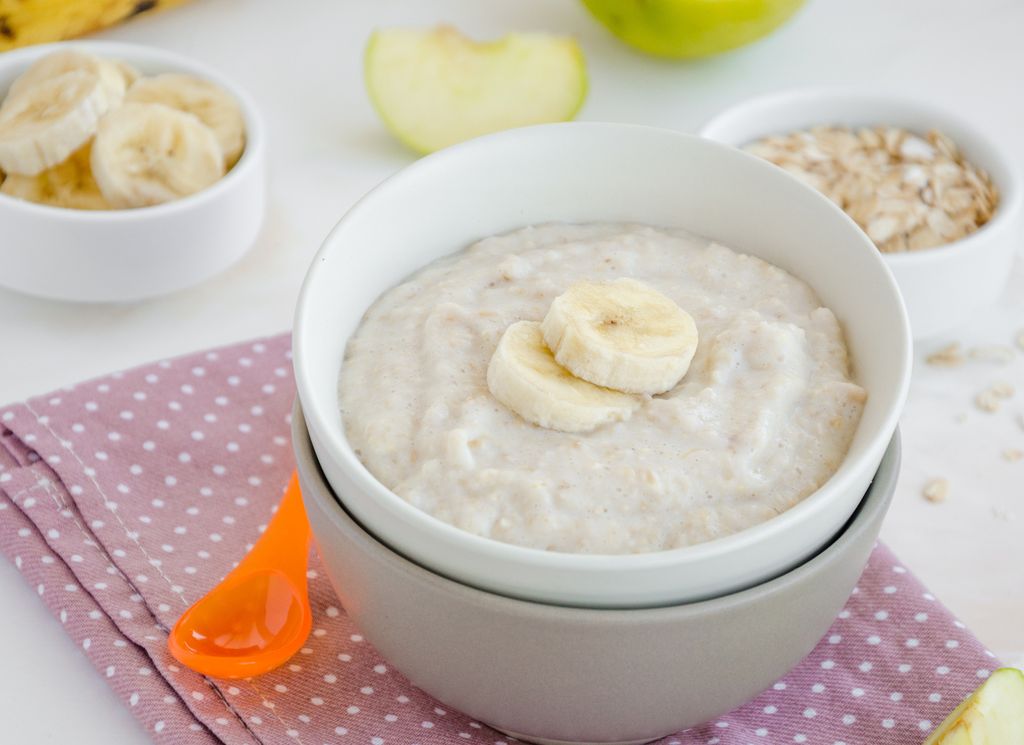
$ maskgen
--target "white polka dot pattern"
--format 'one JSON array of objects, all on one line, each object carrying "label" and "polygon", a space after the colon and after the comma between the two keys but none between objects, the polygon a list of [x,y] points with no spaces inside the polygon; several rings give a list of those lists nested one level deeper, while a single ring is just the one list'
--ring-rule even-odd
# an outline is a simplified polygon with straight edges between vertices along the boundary
[{"label": "white polka dot pattern", "polygon": [[[508,738],[428,698],[376,654],[340,606],[314,555],[309,573],[315,625],[305,647],[289,663],[261,678],[245,681],[212,681],[179,666],[166,653],[166,633],[179,614],[232,567],[261,533],[293,467],[288,434],[292,392],[288,337],[278,337],[159,363],[92,381],[0,410],[0,546],[156,742],[198,745],[267,743],[393,745],[469,742],[506,745]],[[665,739],[664,745],[778,743],[867,743],[893,745],[917,742],[998,664],[960,624],[880,545],[849,602],[819,645],[798,667],[747,705],[704,725]]]}]

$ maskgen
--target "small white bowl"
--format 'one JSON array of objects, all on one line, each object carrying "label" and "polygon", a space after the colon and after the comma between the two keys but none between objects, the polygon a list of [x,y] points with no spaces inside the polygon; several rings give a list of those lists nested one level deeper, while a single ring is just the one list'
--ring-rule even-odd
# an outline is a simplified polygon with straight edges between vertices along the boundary
[{"label": "small white bowl", "polygon": [[0,193],[0,225],[4,226],[0,249],[0,285],[24,293],[53,299],[88,302],[127,302],[172,292],[201,282],[228,268],[253,245],[262,222],[266,188],[264,126],[249,96],[222,75],[200,63],[159,49],[117,42],[79,41],[29,47],[0,55],[0,91],[4,96],[11,82],[38,58],[63,49],[77,49],[107,58],[121,59],[145,73],[187,72],[219,84],[238,100],[245,118],[246,144],[241,158],[222,179],[198,193],[157,206],[127,210],[91,211],[67,209],[32,203]]},{"label": "small white bowl", "polygon": [[891,125],[922,133],[937,128],[955,141],[968,160],[989,173],[1001,196],[993,218],[979,230],[962,239],[936,248],[882,256],[894,273],[907,306],[914,338],[918,340],[934,337],[963,325],[978,311],[995,303],[1005,287],[1020,236],[1023,193],[1019,169],[988,135],[951,112],[907,96],[841,88],[806,88],[779,92],[750,99],[725,110],[706,123],[698,133],[704,137],[739,147],[761,138],[824,124],[859,126]]},{"label": "small white bowl", "polygon": [[[421,159],[374,189],[346,214],[315,257],[301,292],[294,328],[294,359],[298,393],[319,462],[336,495],[367,530],[399,553],[444,576],[503,595],[562,605],[610,608],[649,607],[718,596],[774,577],[812,556],[840,530],[860,502],[894,432],[910,380],[911,342],[905,310],[893,277],[866,235],[831,201],[763,160],[708,140],[654,128],[613,124],[569,123],[517,129],[473,140]],[[416,270],[483,237],[527,225],[548,222],[626,221],[681,227],[761,257],[807,281],[844,324],[858,379],[870,396],[847,457],[829,481],[798,505],[763,524],[718,540],[676,550],[617,556],[558,553],[510,545],[464,532],[421,511],[382,486],[361,463],[346,438],[338,404],[338,379],[347,340],[374,299]]]}]

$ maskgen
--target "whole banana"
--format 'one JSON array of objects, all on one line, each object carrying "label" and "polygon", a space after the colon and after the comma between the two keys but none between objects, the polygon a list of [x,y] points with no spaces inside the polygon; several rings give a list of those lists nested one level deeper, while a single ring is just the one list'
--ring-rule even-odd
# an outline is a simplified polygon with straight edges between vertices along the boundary
[{"label": "whole banana", "polygon": [[33,44],[63,40],[76,37],[114,25],[141,14],[147,14],[183,3],[187,0],[0,0],[0,51]]}]

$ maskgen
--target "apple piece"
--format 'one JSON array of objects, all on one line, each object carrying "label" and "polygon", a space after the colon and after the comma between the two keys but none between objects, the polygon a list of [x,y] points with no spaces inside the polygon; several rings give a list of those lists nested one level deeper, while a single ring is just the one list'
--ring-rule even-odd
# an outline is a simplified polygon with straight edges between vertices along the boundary
[{"label": "apple piece", "polygon": [[768,34],[784,23],[804,4],[805,0],[663,0],[582,0],[591,14],[623,41],[640,50],[653,55],[672,58],[696,58],[721,53],[750,43]]},{"label": "apple piece", "polygon": [[443,26],[431,30],[409,29],[376,30],[370,37],[364,57],[365,82],[371,100],[386,126],[399,140],[417,152],[426,153],[484,134],[514,127],[573,119],[587,95],[586,63],[580,47],[574,38],[541,33],[514,33],[492,42],[475,42],[453,28]]},{"label": "apple piece", "polygon": [[1024,672],[1014,668],[1003,668],[997,670],[947,717],[945,721],[929,736],[923,745],[1006,745],[1024,743]]}]

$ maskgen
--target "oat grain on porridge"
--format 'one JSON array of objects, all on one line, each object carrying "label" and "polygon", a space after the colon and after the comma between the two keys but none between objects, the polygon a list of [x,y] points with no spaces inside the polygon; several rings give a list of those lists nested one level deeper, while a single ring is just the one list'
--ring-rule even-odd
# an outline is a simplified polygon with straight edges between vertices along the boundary
[{"label": "oat grain on porridge", "polygon": [[[360,459],[378,480],[413,505],[463,530],[509,543],[564,552],[619,554],[662,550],[699,543],[759,524],[800,502],[833,475],[848,449],[867,397],[853,380],[840,324],[805,283],[769,263],[679,231],[623,224],[550,224],[483,239],[466,250],[430,265],[377,299],[349,341],[339,381],[341,412],[347,436]],[[578,282],[610,282],[626,277],[662,293],[692,317],[700,340],[683,380],[662,395],[643,395],[626,421],[610,420],[587,433],[567,433],[532,424],[497,400],[487,387],[487,369],[500,339],[515,322],[542,322],[554,299]]]}]

